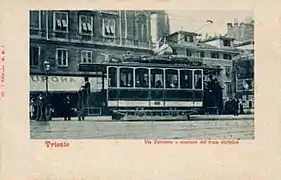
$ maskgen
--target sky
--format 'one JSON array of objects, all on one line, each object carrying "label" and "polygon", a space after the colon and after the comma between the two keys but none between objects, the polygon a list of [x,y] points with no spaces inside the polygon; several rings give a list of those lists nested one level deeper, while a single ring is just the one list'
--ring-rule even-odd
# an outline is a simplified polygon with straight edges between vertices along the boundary
[{"label": "sky", "polygon": [[[253,12],[249,10],[250,11],[189,11],[191,10],[187,11],[180,10],[182,11],[174,10],[166,10],[170,18],[170,27],[171,33],[172,33],[179,30],[191,31],[192,32],[194,31],[198,33],[201,33],[204,38],[205,33],[208,33],[209,36],[213,36],[215,34],[221,34],[223,35],[227,33],[226,26],[227,22],[232,22],[232,24],[236,18],[238,22],[248,20],[246,19],[252,18],[253,20]],[[211,20],[214,22],[211,24],[207,24],[205,20]],[[206,24],[205,26],[202,25]],[[202,27],[201,29],[199,28]]]}]

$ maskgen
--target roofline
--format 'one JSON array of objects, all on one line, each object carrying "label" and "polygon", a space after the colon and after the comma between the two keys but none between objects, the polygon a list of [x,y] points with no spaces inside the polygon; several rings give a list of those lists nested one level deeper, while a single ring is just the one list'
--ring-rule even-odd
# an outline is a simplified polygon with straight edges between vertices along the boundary
[{"label": "roofline", "polygon": [[179,31],[173,32],[174,33],[167,35],[170,36],[171,36],[182,33],[185,34],[190,34],[198,36],[200,36],[200,34],[193,32],[186,31],[180,30]]},{"label": "roofline", "polygon": [[236,39],[232,37],[222,36],[217,36],[213,37],[199,41],[202,42],[207,42],[219,39],[235,40]]}]

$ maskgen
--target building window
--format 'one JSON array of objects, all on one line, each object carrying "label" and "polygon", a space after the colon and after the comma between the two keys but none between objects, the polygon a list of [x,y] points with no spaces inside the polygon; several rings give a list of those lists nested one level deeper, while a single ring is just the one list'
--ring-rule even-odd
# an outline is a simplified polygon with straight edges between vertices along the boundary
[{"label": "building window", "polygon": [[187,49],[186,50],[186,55],[188,56],[192,56],[192,52]]},{"label": "building window", "polygon": [[229,78],[231,74],[231,68],[229,67],[225,67],[225,76]]},{"label": "building window", "polygon": [[115,27],[116,29],[115,24],[115,20],[113,19],[108,19],[104,18],[103,21],[103,35],[107,37],[115,37]]},{"label": "building window", "polygon": [[189,43],[190,42],[194,42],[194,40],[193,36],[189,35],[191,36],[188,36]]},{"label": "building window", "polygon": [[231,44],[230,40],[223,40],[223,45],[229,47],[231,46]]},{"label": "building window", "polygon": [[80,33],[85,34],[92,34],[93,30],[93,17],[89,16],[80,15],[82,16],[80,16],[79,29]]},{"label": "building window", "polygon": [[68,32],[68,13],[64,12],[55,12],[54,15],[54,30],[57,31],[64,32]]},{"label": "building window", "polygon": [[172,53],[175,55],[177,55],[177,53],[176,49],[172,48]]},{"label": "building window", "polygon": [[81,62],[84,63],[91,63],[92,61],[92,51],[82,51],[81,54]]},{"label": "building window", "polygon": [[147,32],[148,28],[147,27],[147,19],[145,15],[139,15],[136,21],[137,23],[137,30],[138,38],[143,40],[147,39],[147,35],[148,37]]},{"label": "building window", "polygon": [[231,60],[232,58],[230,54],[223,54],[223,59]]},{"label": "building window", "polygon": [[184,41],[187,42],[188,42],[188,36],[186,35],[184,35]]},{"label": "building window", "polygon": [[32,47],[31,45],[30,50],[30,65],[33,66],[38,66],[39,64],[40,50],[40,48],[38,47]]},{"label": "building window", "polygon": [[56,52],[56,57],[57,65],[63,67],[67,67],[68,65],[68,50],[66,49],[57,49]]},{"label": "building window", "polygon": [[194,37],[191,35],[184,35],[184,41],[187,42],[194,42]]},{"label": "building window", "polygon": [[200,57],[203,57],[201,58],[205,57],[205,53],[204,52],[200,52]]},{"label": "building window", "polygon": [[231,83],[227,83],[226,86],[226,90],[227,96],[231,96],[232,94],[232,87]]},{"label": "building window", "polygon": [[41,16],[40,11],[30,11],[30,28],[35,29],[40,29],[41,27]]},{"label": "building window", "polygon": [[220,53],[215,52],[211,53],[211,58],[219,59],[219,54]]}]

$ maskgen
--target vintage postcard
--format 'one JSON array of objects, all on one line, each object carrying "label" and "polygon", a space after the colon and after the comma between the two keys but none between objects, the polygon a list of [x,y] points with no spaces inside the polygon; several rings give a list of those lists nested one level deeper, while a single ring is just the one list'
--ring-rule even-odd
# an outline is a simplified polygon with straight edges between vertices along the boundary
[{"label": "vintage postcard", "polygon": [[31,139],[173,139],[254,139],[254,22],[253,11],[219,11],[205,12],[211,14],[202,18],[204,11],[172,10],[116,10],[76,10],[29,10],[30,21],[29,25],[30,101],[30,127]]},{"label": "vintage postcard", "polygon": [[[229,8],[226,2],[220,1],[213,3],[206,1],[195,3],[181,1],[167,2],[156,8],[150,3],[139,8],[134,2],[131,7],[121,6],[122,2],[111,2],[117,6],[106,7],[105,3],[91,2],[62,4],[54,1],[48,5],[43,3],[32,3],[24,5],[7,4],[1,13],[0,25],[1,39],[1,102],[1,141],[4,145],[1,162],[3,166],[2,176],[6,179],[117,179],[237,179],[278,179],[274,172],[279,161],[281,145],[279,141],[281,124],[278,120],[278,92],[275,92],[281,84],[272,80],[279,78],[278,64],[274,60],[278,55],[278,32],[281,26],[281,14],[272,7],[272,11],[262,12],[262,3],[255,4],[251,1],[237,1]],[[190,4],[190,8],[181,8],[181,4]]]}]

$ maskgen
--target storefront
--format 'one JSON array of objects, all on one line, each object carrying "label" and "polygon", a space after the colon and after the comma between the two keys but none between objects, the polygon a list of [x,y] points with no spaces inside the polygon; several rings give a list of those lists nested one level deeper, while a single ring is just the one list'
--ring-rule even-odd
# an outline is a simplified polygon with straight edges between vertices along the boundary
[{"label": "storefront", "polygon": [[[63,99],[68,95],[71,97],[72,107],[74,110],[77,106],[78,98],[78,91],[81,86],[85,83],[83,76],[54,76],[50,75],[48,78],[48,100],[51,105],[53,112],[52,117],[61,117],[62,115]],[[89,77],[89,81],[91,84],[91,97],[89,101],[89,106],[96,107],[101,106],[101,102],[94,100],[101,96],[103,86],[102,77]],[[44,75],[30,75],[30,98],[37,97],[40,92],[45,93],[46,91],[46,79]],[[105,83],[105,89],[107,86]]]},{"label": "storefront", "polygon": [[235,88],[236,94],[241,100],[243,104],[245,111],[250,112],[254,112],[254,61],[254,54],[251,52],[245,52],[238,56],[237,56],[234,62],[235,72]]}]

